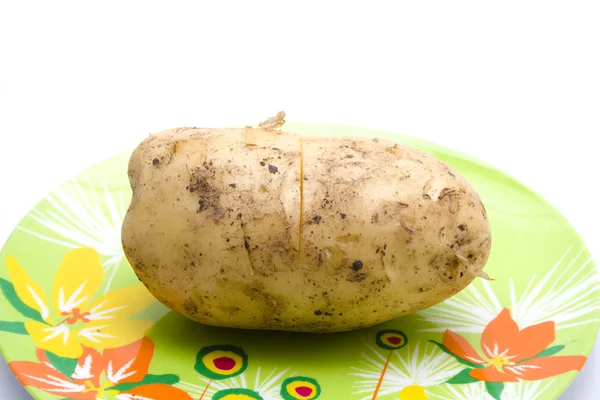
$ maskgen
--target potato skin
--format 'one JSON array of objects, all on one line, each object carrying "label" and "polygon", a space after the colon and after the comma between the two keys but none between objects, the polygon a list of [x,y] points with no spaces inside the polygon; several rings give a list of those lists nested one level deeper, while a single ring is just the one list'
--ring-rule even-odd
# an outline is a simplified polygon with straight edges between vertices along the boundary
[{"label": "potato skin", "polygon": [[186,317],[212,326],[316,332],[344,331],[373,325],[432,306],[462,290],[477,276],[481,276],[490,251],[491,232],[483,204],[470,184],[448,165],[423,152],[380,139],[302,137],[273,130],[257,129],[212,129],[180,128],[157,133],[144,140],[132,154],[128,170],[133,196],[121,230],[124,251],[137,276],[162,303]]}]

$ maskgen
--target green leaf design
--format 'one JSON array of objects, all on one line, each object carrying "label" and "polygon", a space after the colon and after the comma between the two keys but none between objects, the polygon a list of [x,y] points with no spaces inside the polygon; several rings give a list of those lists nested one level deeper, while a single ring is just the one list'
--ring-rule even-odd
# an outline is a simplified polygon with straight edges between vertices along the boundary
[{"label": "green leaf design", "polygon": [[451,352],[442,344],[433,340],[429,340],[428,342],[436,344],[440,349],[449,355],[455,358],[458,362],[468,366],[472,368],[477,368],[479,369],[484,367],[485,366],[473,363],[472,363],[461,358]]},{"label": "green leaf design", "polygon": [[485,385],[486,389],[490,395],[491,396],[496,400],[501,400],[501,395],[504,389],[504,383],[500,382],[486,382]]},{"label": "green leaf design", "polygon": [[445,382],[445,383],[450,384],[469,384],[478,382],[478,380],[470,376],[470,372],[474,369],[470,368],[468,368],[463,370],[456,375]]},{"label": "green leaf design", "polygon": [[28,335],[28,333],[25,328],[23,322],[14,322],[0,321],[0,331],[10,332],[13,333],[23,335]]},{"label": "green leaf design", "polygon": [[74,372],[77,366],[77,359],[59,357],[59,356],[46,350],[45,354],[49,362],[60,372],[70,379]]},{"label": "green leaf design", "polygon": [[12,283],[0,277],[0,289],[3,293],[5,297],[15,310],[17,311],[27,318],[32,319],[39,322],[46,323],[42,318],[40,313],[36,310],[30,307],[21,301],[16,292]]},{"label": "green leaf design", "polygon": [[517,364],[525,363],[526,362],[536,358],[544,357],[548,357],[556,354],[563,350],[566,346],[564,345],[558,345],[547,348],[535,356],[533,357],[528,358],[518,362]]},{"label": "green leaf design", "polygon": [[156,375],[148,374],[141,381],[132,383],[121,383],[107,389],[108,390],[115,390],[121,392],[129,391],[139,386],[153,384],[162,384],[173,385],[179,382],[180,378],[176,375],[172,374]]}]

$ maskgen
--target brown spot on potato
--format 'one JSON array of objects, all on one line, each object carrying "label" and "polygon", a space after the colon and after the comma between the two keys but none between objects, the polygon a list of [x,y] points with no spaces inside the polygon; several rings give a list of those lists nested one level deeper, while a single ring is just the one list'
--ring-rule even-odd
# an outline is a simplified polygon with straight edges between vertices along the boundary
[{"label": "brown spot on potato", "polygon": [[487,212],[485,207],[483,203],[480,200],[481,212],[481,213],[484,219],[487,221],[488,217],[487,216]]},{"label": "brown spot on potato", "polygon": [[269,172],[273,174],[277,173],[278,172],[278,168],[276,166],[269,164],[268,167]]},{"label": "brown spot on potato", "polygon": [[402,219],[400,219],[400,224],[403,229],[408,233],[413,235],[416,230],[414,227],[407,225],[407,223]]},{"label": "brown spot on potato", "polygon": [[337,241],[343,243],[358,242],[360,236],[357,234],[348,234],[346,235],[337,237],[336,240]]},{"label": "brown spot on potato", "polygon": [[184,304],[184,308],[185,310],[188,315],[193,315],[197,313],[198,311],[198,307],[194,301],[190,299],[188,299]]},{"label": "brown spot on potato", "polygon": [[225,215],[225,210],[219,202],[221,193],[218,188],[213,185],[213,181],[215,174],[214,170],[211,169],[212,163],[207,163],[203,163],[204,169],[198,168],[191,173],[190,178],[190,183],[187,189],[190,193],[196,193],[199,198],[199,203],[200,207],[199,211],[203,211],[209,208],[212,208],[212,217],[217,221]]},{"label": "brown spot on potato", "polygon": [[399,148],[397,144],[396,144],[392,147],[387,147],[385,150],[385,151],[394,155],[397,159],[401,159],[402,157],[402,152]]},{"label": "brown spot on potato", "polygon": [[365,280],[366,278],[366,273],[356,272],[351,272],[353,273],[349,273],[346,278],[346,281],[353,282],[361,282]]},{"label": "brown spot on potato", "polygon": [[449,210],[452,214],[456,214],[461,208],[460,202],[456,199],[450,198],[450,203]]},{"label": "brown spot on potato", "polygon": [[161,161],[157,158],[155,158],[152,160],[152,164],[155,166],[157,166],[160,162]]},{"label": "brown spot on potato", "polygon": [[353,271],[358,271],[363,268],[363,262],[361,260],[358,260],[354,261],[351,267]]}]

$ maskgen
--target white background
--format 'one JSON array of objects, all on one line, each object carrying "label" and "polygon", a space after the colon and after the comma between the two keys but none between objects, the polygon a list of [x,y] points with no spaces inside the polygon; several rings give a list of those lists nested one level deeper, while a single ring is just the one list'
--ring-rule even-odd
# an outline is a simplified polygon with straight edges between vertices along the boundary
[{"label": "white background", "polygon": [[[599,171],[596,141],[600,128],[600,3],[579,1],[541,2],[424,1],[343,3],[306,1],[296,2],[225,1],[209,2],[73,2],[1,2],[0,12],[0,243],[38,199],[80,170],[135,145],[151,132],[178,126],[224,126],[258,122],[284,108],[289,120],[351,124],[395,131],[439,142],[494,164],[529,185],[553,203],[578,229],[597,260],[600,255],[600,240],[596,229],[600,220]],[[600,390],[600,350],[598,346],[586,366],[562,399],[593,400]],[[0,369],[0,399],[18,400],[29,399],[2,362]]]}]

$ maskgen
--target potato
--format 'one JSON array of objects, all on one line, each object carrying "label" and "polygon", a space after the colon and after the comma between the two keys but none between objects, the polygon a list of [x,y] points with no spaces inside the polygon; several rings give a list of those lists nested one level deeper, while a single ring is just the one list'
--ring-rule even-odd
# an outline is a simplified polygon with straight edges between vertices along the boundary
[{"label": "potato", "polygon": [[224,129],[177,128],[151,135],[137,147],[131,157],[128,171],[133,195],[122,229],[123,249],[136,274],[157,299],[180,314],[204,324],[227,327],[318,332],[345,331],[369,326],[432,306],[465,288],[477,276],[486,277],[482,270],[490,252],[491,235],[485,209],[475,190],[452,168],[428,154],[384,140],[362,138],[304,137],[275,130],[283,121],[283,113],[256,128]]}]

